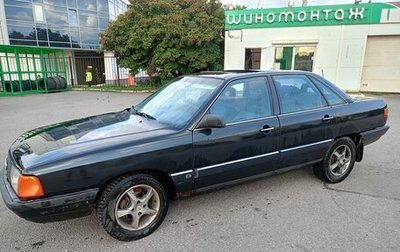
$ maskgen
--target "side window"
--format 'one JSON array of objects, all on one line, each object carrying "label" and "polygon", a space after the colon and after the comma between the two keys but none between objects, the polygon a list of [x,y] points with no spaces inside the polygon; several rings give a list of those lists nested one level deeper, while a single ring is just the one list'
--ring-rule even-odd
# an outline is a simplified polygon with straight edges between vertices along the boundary
[{"label": "side window", "polygon": [[315,78],[311,77],[311,78],[313,81],[321,91],[327,100],[329,104],[330,105],[334,105],[343,104],[346,102],[341,98],[334,92],[332,90],[319,80]]},{"label": "side window", "polygon": [[226,88],[222,94],[223,96],[228,97],[243,97],[244,83],[245,82],[242,82],[238,83],[232,84],[227,88]]},{"label": "side window", "polygon": [[227,86],[210,109],[211,114],[219,115],[224,117],[226,123],[230,123],[266,117],[272,115],[271,103],[267,85],[264,77],[258,77],[256,78],[251,78],[234,81]]},{"label": "side window", "polygon": [[272,77],[274,80],[280,100],[281,112],[284,113],[288,113],[307,110],[324,107],[327,105],[323,97],[319,91],[315,86],[306,76],[302,75],[283,75],[279,76],[274,76]]}]

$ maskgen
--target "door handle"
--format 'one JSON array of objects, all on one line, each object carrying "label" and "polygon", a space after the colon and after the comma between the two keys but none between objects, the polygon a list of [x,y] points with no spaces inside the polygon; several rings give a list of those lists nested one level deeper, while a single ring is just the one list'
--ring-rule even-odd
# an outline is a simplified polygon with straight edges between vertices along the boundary
[{"label": "door handle", "polygon": [[321,119],[324,121],[329,121],[334,119],[334,117],[332,116],[326,115]]},{"label": "door handle", "polygon": [[266,126],[265,126],[259,131],[265,133],[269,133],[271,131],[275,129],[274,127]]}]

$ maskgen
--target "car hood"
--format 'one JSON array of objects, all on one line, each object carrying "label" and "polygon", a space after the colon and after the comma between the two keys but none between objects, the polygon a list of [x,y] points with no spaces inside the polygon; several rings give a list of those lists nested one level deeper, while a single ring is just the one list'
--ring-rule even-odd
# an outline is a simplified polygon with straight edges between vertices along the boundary
[{"label": "car hood", "polygon": [[88,151],[95,151],[105,147],[110,148],[116,145],[126,143],[128,140],[130,143],[169,134],[176,131],[163,124],[159,123],[155,120],[147,119],[141,116],[131,113],[131,109],[127,109],[123,111],[112,113],[108,113],[80,119],[68,121],[38,128],[27,132],[18,137],[12,145],[10,149],[10,154],[18,165],[23,169],[67,158],[75,155],[81,155]]}]

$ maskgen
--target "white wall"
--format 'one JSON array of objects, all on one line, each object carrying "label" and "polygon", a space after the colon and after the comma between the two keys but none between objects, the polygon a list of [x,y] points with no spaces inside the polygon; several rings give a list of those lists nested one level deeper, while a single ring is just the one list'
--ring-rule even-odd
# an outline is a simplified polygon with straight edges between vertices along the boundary
[{"label": "white wall", "polygon": [[105,73],[105,79],[107,84],[113,84],[114,82],[117,78],[117,65],[116,60],[114,57],[114,53],[109,51],[105,51],[104,54]]},{"label": "white wall", "polygon": [[8,33],[7,29],[5,13],[4,1],[2,0],[0,0],[0,45],[3,44],[4,44],[8,45],[9,43]]},{"label": "white wall", "polygon": [[314,60],[314,72],[319,74],[323,71],[326,78],[335,83],[345,90],[358,91],[360,87],[362,68],[365,52],[367,37],[373,35],[389,35],[400,34],[400,24],[378,24],[374,25],[362,25],[328,26],[300,27],[280,28],[249,29],[230,31],[226,31],[225,36],[225,69],[244,69],[244,60],[245,48],[257,47],[262,48],[261,65],[261,70],[271,70],[273,66],[274,54],[274,47],[282,45],[291,45],[312,44],[316,45],[316,54]]}]

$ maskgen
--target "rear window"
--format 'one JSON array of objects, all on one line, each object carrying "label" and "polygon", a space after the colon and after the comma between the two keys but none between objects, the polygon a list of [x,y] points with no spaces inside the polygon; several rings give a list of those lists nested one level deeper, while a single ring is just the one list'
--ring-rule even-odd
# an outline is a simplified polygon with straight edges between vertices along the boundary
[{"label": "rear window", "polygon": [[331,105],[336,105],[343,104],[346,102],[332,90],[319,80],[313,77],[311,77],[312,81],[316,84],[319,89],[320,89],[324,96],[327,100],[330,106]]}]

